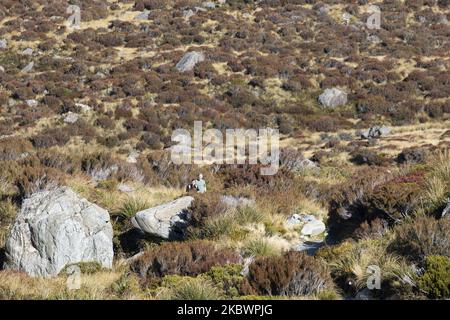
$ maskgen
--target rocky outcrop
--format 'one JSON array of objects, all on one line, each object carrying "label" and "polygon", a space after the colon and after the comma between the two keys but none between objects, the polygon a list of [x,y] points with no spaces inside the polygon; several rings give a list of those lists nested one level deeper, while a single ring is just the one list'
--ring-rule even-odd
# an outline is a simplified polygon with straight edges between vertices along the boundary
[{"label": "rocky outcrop", "polygon": [[365,131],[361,133],[361,138],[364,139],[373,139],[388,135],[390,132],[391,131],[389,127],[382,125],[380,126],[374,126]]},{"label": "rocky outcrop", "polygon": [[197,52],[193,51],[195,52],[189,52],[185,54],[181,60],[177,63],[176,68],[177,70],[181,72],[185,72],[193,70],[197,63],[199,63],[205,60],[205,55],[201,52]]},{"label": "rocky outcrop", "polygon": [[336,88],[331,88],[333,89],[327,89],[319,96],[318,101],[324,106],[328,108],[335,108],[339,106],[344,105],[347,103],[347,93],[341,90]]},{"label": "rocky outcrop", "polygon": [[63,187],[56,190],[39,192],[24,200],[21,211],[17,217],[6,243],[6,259],[4,267],[8,269],[22,270],[32,276],[41,276],[46,277],[58,275],[66,266],[82,262],[97,262],[106,268],[111,268],[113,260],[113,232],[108,212],[80,197],[69,188]]},{"label": "rocky outcrop", "polygon": [[165,239],[172,240],[183,239],[185,230],[188,225],[188,208],[194,200],[194,197],[186,196],[165,204],[138,212],[132,219],[133,226],[147,234]]}]

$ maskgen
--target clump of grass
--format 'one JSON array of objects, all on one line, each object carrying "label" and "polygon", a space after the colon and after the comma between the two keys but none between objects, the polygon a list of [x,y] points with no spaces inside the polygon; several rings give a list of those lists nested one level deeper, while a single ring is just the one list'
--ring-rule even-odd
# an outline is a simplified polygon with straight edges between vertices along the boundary
[{"label": "clump of grass", "polygon": [[122,205],[118,211],[118,215],[119,215],[125,218],[130,218],[134,216],[137,212],[144,210],[150,207],[150,205],[144,200],[139,199],[134,197],[129,197],[124,201]]},{"label": "clump of grass", "polygon": [[13,202],[11,200],[7,200],[7,201],[0,202],[0,248],[4,247],[6,239],[13,222],[16,215],[17,209]]},{"label": "clump of grass", "polygon": [[193,277],[166,276],[162,282],[161,292],[158,298],[165,300],[219,300],[223,298],[223,296],[218,288],[217,288],[208,280],[202,277],[192,278]]},{"label": "clump of grass", "polygon": [[250,240],[246,243],[242,249],[244,256],[263,257],[272,256],[278,254],[279,252],[269,241],[263,238],[261,239],[254,239]]},{"label": "clump of grass", "polygon": [[263,221],[264,219],[264,214],[255,208],[251,206],[245,206],[237,209],[234,215],[235,220],[238,224],[243,225],[253,223],[259,223]]}]

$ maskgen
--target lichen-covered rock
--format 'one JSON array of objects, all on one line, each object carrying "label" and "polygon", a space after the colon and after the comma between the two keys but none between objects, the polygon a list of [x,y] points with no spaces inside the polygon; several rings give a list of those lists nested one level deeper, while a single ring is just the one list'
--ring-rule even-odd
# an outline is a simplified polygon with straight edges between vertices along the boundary
[{"label": "lichen-covered rock", "polygon": [[17,217],[6,243],[6,259],[4,267],[8,269],[22,270],[31,276],[49,277],[58,275],[66,266],[82,262],[97,262],[106,268],[111,268],[113,260],[113,232],[108,212],[94,204],[80,197],[67,187],[63,187],[55,190],[39,192],[24,200],[21,211]]},{"label": "lichen-covered rock", "polygon": [[205,60],[205,55],[201,52],[187,52],[183,57],[176,65],[176,69],[181,72],[185,72],[193,70],[196,64],[201,62]]},{"label": "lichen-covered rock", "polygon": [[363,132],[362,131],[361,138],[364,139],[372,139],[377,138],[388,135],[390,132],[391,131],[389,127],[383,125],[381,126],[374,126]]},{"label": "lichen-covered rock", "polygon": [[339,106],[344,105],[347,103],[347,93],[341,90],[336,88],[331,88],[333,89],[327,89],[320,95],[318,99],[320,103],[324,106],[328,108],[335,108]]},{"label": "lichen-covered rock", "polygon": [[132,223],[134,227],[150,235],[160,237],[160,238],[174,240],[183,238],[185,229],[188,225],[188,208],[194,200],[194,197],[186,196],[165,204],[138,212],[132,219]]}]

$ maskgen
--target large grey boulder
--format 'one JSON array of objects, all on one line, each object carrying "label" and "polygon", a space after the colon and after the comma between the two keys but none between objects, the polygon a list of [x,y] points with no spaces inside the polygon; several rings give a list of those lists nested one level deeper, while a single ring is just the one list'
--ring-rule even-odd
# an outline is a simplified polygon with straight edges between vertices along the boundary
[{"label": "large grey boulder", "polygon": [[339,106],[344,105],[347,103],[347,93],[341,90],[336,88],[331,88],[333,89],[327,89],[319,96],[318,101],[324,106],[328,108],[335,108]]},{"label": "large grey boulder", "polygon": [[66,266],[82,262],[97,262],[106,268],[111,268],[113,260],[113,231],[108,212],[80,197],[67,187],[63,187],[50,191],[44,191],[36,193],[24,201],[20,212],[16,219],[6,243],[6,260],[4,268],[9,269],[21,270],[32,276],[48,277],[58,275]]},{"label": "large grey boulder", "polygon": [[194,52],[189,52],[185,54],[181,60],[177,63],[176,68],[177,70],[181,72],[185,72],[193,70],[196,64],[201,62],[205,60],[205,56],[202,52],[198,52],[192,51]]},{"label": "large grey boulder", "polygon": [[183,238],[185,229],[188,225],[188,208],[194,200],[194,198],[189,196],[185,196],[168,203],[164,204],[138,212],[132,219],[132,223],[134,227],[150,235],[160,237],[160,238],[174,240]]}]

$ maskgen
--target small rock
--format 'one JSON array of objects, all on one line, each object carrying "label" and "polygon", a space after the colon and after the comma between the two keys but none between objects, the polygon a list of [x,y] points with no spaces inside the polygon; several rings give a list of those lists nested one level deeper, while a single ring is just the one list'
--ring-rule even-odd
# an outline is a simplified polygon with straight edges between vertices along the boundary
[{"label": "small rock", "polygon": [[335,108],[339,106],[344,105],[347,103],[347,93],[341,90],[336,88],[331,88],[333,89],[327,89],[320,95],[318,99],[320,103],[324,106],[328,108]]},{"label": "small rock", "polygon": [[325,225],[322,221],[318,220],[314,220],[314,221],[309,222],[303,226],[302,231],[301,229],[301,234],[305,236],[314,236],[318,235],[322,233],[326,230],[326,226]]},{"label": "small rock", "polygon": [[390,128],[384,125],[379,126],[378,124],[378,126],[374,126],[365,131],[361,133],[361,138],[364,139],[372,139],[377,138],[388,135],[390,132],[391,131]]},{"label": "small rock", "polygon": [[368,36],[367,37],[367,41],[372,42],[370,43],[378,44],[382,42],[380,38],[376,35],[370,35]]},{"label": "small rock", "polygon": [[253,206],[256,202],[252,199],[247,198],[243,197],[237,197],[226,195],[225,195],[221,197],[221,203],[222,203],[229,208],[235,208],[247,206]]},{"label": "small rock", "polygon": [[188,10],[183,10],[183,16],[185,19],[189,19],[190,17],[194,16],[195,13],[194,12],[192,9],[186,9]]},{"label": "small rock", "polygon": [[0,66],[0,72],[4,73],[5,71],[4,67],[2,66]]},{"label": "small rock", "polygon": [[32,48],[28,48],[22,51],[22,55],[24,55],[31,56],[33,53],[34,52]]},{"label": "small rock", "polygon": [[145,10],[145,11],[137,15],[134,19],[137,20],[148,20],[149,15],[150,11],[149,10]]},{"label": "small rock", "polygon": [[114,164],[115,165],[108,166],[104,168],[98,168],[91,171],[90,174],[93,180],[96,181],[102,181],[107,179],[113,174],[117,172],[119,168],[118,165]]},{"label": "small rock", "polygon": [[127,158],[127,162],[130,163],[137,163],[137,159],[139,156],[139,152],[136,150],[132,150],[128,156]]},{"label": "small rock", "polygon": [[31,62],[20,71],[23,73],[27,73],[32,71],[34,67],[34,62]]},{"label": "small rock", "polygon": [[6,39],[0,39],[0,49],[7,49],[8,46],[7,41]]},{"label": "small rock", "polygon": [[203,2],[202,5],[203,7],[208,9],[212,9],[216,8],[216,4],[214,2],[210,1],[205,1],[207,2]]},{"label": "small rock", "polygon": [[289,227],[290,226],[298,225],[298,224],[302,223],[302,220],[299,214],[294,214],[286,220],[285,225]]},{"label": "small rock", "polygon": [[29,100],[26,100],[26,104],[30,107],[37,107],[38,103],[38,101],[33,99]]},{"label": "small rock", "polygon": [[359,291],[356,295],[354,299],[357,300],[372,300],[373,298],[372,291],[367,288],[362,289],[364,290]]},{"label": "small rock", "polygon": [[63,121],[66,123],[68,123],[72,124],[77,122],[79,118],[79,115],[70,111],[64,115],[64,117]]},{"label": "small rock", "polygon": [[450,216],[450,199],[448,199],[447,202],[447,204],[443,211],[441,215],[441,218],[448,217]]},{"label": "small rock", "polygon": [[176,69],[181,72],[184,72],[193,70],[196,64],[201,62],[205,60],[205,55],[201,52],[187,52],[183,57],[177,64]]},{"label": "small rock", "polygon": [[324,242],[322,241],[319,242],[307,241],[298,245],[293,248],[294,251],[303,252],[303,251],[307,253],[308,255],[313,256],[317,251],[319,249],[324,245]]},{"label": "small rock", "polygon": [[316,217],[314,215],[304,214],[293,214],[292,216],[287,219],[285,225],[288,226],[292,226],[297,225],[303,223],[307,223],[311,222],[318,221]]},{"label": "small rock", "polygon": [[188,209],[195,198],[189,196],[185,196],[168,203],[141,211],[136,214],[131,221],[134,227],[148,234],[170,240],[179,240],[184,238],[186,229],[188,225]]},{"label": "small rock", "polygon": [[119,184],[118,186],[118,190],[125,193],[130,193],[134,192],[134,188],[131,187],[125,184]]},{"label": "small rock", "polygon": [[83,113],[85,113],[91,111],[92,109],[89,105],[78,103],[76,103],[75,106],[79,107]]}]

